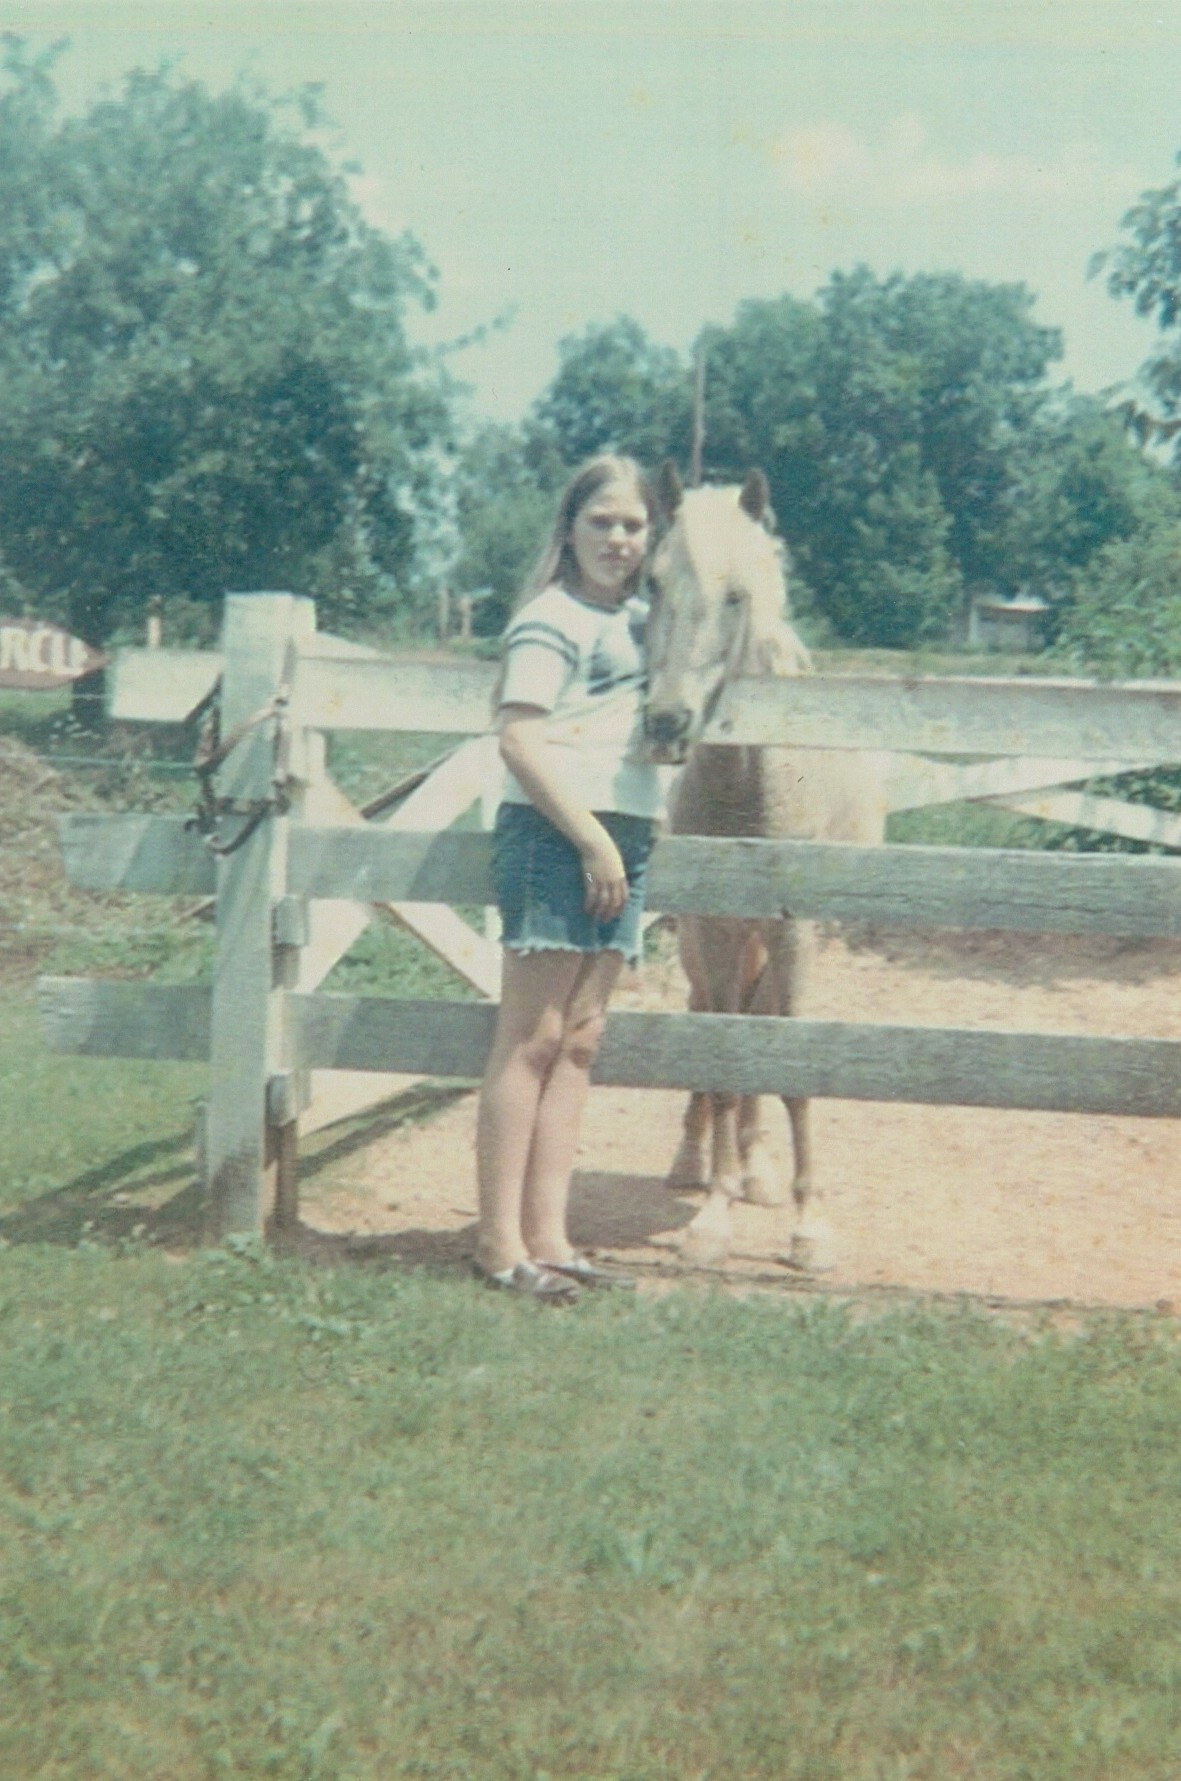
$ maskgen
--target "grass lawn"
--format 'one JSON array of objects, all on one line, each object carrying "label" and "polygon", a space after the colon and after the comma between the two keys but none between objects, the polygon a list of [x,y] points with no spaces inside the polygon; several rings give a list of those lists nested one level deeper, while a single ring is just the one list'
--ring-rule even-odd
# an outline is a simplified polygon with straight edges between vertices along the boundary
[{"label": "grass lawn", "polygon": [[[197,1102],[205,1092],[205,1069],[198,1066],[50,1055],[44,1046],[31,989],[5,984],[5,1020],[0,1031],[0,1128],[4,1135],[0,1188],[0,1236],[19,1243],[36,1238],[70,1245],[94,1231],[110,1240],[128,1234],[138,1219],[135,1202],[162,1206],[190,1188],[193,1174],[193,1137]],[[181,1202],[162,1232],[195,1230],[194,1206]]]},{"label": "grass lawn", "polygon": [[246,1249],[189,1256],[82,1243],[13,1245],[0,1254],[5,1363],[0,1401],[0,1642],[8,1685],[0,1725],[0,1773],[17,1778],[279,1777],[374,1781],[397,1777],[789,1778],[1173,1779],[1181,1736],[1178,1600],[1181,1368],[1173,1331],[1138,1319],[1094,1324],[1074,1335],[1024,1334],[973,1315],[902,1311],[861,1323],[830,1306],[680,1294],[552,1312],[482,1294],[471,1282],[359,1265],[322,1270]]}]

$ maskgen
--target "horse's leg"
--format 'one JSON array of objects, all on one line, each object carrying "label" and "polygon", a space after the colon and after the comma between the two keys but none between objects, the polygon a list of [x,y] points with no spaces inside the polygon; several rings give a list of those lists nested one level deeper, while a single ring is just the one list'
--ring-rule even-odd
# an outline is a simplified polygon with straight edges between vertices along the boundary
[{"label": "horse's leg", "polygon": [[735,1093],[715,1092],[712,1096],[712,1154],[709,1193],[721,1195],[726,1203],[742,1197],[742,1160],[738,1138],[738,1120],[741,1097]]},{"label": "horse's leg", "polygon": [[[666,1180],[670,1188],[701,1188],[707,1186],[710,1178],[710,1148],[712,1124],[711,1096],[695,1091],[690,1097],[684,1114],[681,1140]],[[684,916],[677,923],[678,946],[682,965],[689,983],[688,1007],[691,1012],[707,1012],[710,1007],[703,960],[700,923]]]},{"label": "horse's leg", "polygon": [[[765,1120],[765,1096],[747,1095],[742,1097],[738,1113],[738,1142],[741,1159],[743,1197],[750,1203],[771,1207],[783,1204],[787,1190],[772,1151]],[[751,933],[743,960],[742,1010],[749,1014],[777,1014],[779,1010],[777,982],[763,938],[759,933]]]},{"label": "horse's leg", "polygon": [[[780,1258],[787,1265],[802,1271],[821,1271],[833,1266],[833,1233],[816,1209],[812,1175],[812,1155],[809,1102],[803,1097],[782,1096],[792,1134],[794,1165],[792,1189],[796,1218],[788,1253]],[[769,975],[774,977],[777,1008],[783,1016],[794,1016],[800,1013],[812,945],[812,929],[810,923],[783,921],[768,931]]]},{"label": "horse's leg", "polygon": [[669,1188],[695,1189],[707,1186],[710,1174],[709,1161],[712,1120],[711,1096],[701,1092],[694,1092],[690,1096],[684,1113],[681,1140],[667,1178]]},{"label": "horse's leg", "polygon": [[[739,1096],[731,1093],[716,1093],[710,1097],[712,1116],[712,1157],[706,1201],[685,1230],[680,1245],[681,1256],[697,1265],[708,1266],[720,1264],[728,1255],[732,1238],[730,1206],[742,1193],[737,1127]],[[694,963],[697,968],[698,1008],[718,1012],[737,1012],[741,1004],[741,969],[747,934],[746,924],[724,919],[709,919],[693,923]]]},{"label": "horse's leg", "polygon": [[742,1097],[738,1117],[738,1135],[742,1172],[742,1197],[749,1203],[766,1207],[781,1206],[787,1196],[787,1187],[774,1155],[764,1116],[766,1103],[764,1097],[751,1095]]},{"label": "horse's leg", "polygon": [[737,1140],[737,1117],[739,1097],[730,1093],[703,1097],[709,1104],[712,1132],[712,1156],[706,1200],[682,1233],[679,1251],[684,1260],[698,1266],[718,1266],[728,1258],[732,1240],[731,1204],[741,1195],[741,1164]]}]

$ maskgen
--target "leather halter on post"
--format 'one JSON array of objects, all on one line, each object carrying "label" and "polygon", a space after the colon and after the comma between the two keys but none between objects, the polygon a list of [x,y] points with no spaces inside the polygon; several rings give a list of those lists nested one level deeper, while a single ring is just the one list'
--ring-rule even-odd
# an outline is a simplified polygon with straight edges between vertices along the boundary
[{"label": "leather halter on post", "polygon": [[[226,857],[239,849],[269,815],[284,815],[290,807],[290,728],[288,717],[290,690],[285,684],[261,708],[233,728],[223,739],[220,734],[220,680],[211,697],[192,770],[198,782],[197,807],[184,826],[201,834],[208,849],[218,857]],[[262,797],[246,800],[217,796],[214,784],[216,772],[247,734],[267,723],[273,723],[274,762],[269,793]],[[242,817],[242,826],[227,840],[218,831],[219,820],[226,816]]]}]

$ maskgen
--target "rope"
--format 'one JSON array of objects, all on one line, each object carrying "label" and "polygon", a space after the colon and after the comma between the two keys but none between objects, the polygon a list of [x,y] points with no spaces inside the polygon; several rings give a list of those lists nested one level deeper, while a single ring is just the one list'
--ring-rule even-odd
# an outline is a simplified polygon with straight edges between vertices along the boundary
[{"label": "rope", "polygon": [[359,814],[367,820],[385,812],[403,801],[454,755],[464,743],[449,748],[422,767],[412,771],[391,787],[359,806]]}]

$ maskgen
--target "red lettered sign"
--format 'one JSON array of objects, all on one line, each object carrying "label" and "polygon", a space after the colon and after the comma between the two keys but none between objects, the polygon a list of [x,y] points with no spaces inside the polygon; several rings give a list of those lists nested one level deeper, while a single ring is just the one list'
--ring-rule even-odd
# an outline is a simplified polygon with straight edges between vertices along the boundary
[{"label": "red lettered sign", "polygon": [[108,657],[56,625],[25,618],[0,618],[0,687],[51,691],[94,672],[105,665]]}]

